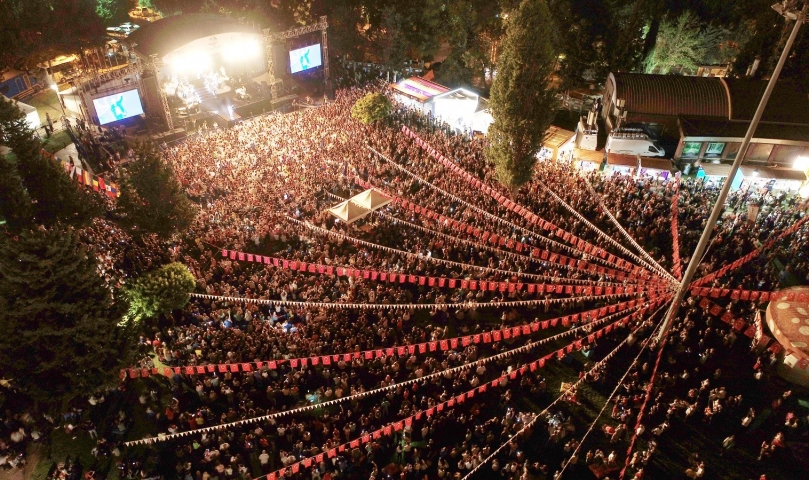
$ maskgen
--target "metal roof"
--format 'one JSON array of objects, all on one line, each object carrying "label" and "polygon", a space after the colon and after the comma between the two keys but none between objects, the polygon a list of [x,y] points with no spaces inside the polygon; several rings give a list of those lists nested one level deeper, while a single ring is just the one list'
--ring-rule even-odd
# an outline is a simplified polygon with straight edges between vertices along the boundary
[{"label": "metal roof", "polygon": [[710,116],[729,118],[729,93],[720,78],[712,77],[707,78],[682,76],[623,73],[610,73],[610,79],[615,87],[615,98],[625,100],[625,110],[631,114]]}]

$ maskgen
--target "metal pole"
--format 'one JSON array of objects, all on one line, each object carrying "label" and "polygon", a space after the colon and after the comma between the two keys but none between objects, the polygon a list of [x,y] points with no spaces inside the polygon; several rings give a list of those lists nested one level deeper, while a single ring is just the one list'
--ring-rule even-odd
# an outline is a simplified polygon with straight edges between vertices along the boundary
[{"label": "metal pole", "polygon": [[768,101],[802,24],[805,18],[809,4],[804,4],[802,11],[797,17],[795,24],[765,90],[726,180],[722,188],[696,248],[692,255],[685,273],[658,334],[658,341],[662,340],[666,335],[678,313],[680,304],[689,288],[691,282],[701,261],[718,219],[724,208],[724,204],[730,189],[731,184],[745,156],[754,133],[766,107]]}]

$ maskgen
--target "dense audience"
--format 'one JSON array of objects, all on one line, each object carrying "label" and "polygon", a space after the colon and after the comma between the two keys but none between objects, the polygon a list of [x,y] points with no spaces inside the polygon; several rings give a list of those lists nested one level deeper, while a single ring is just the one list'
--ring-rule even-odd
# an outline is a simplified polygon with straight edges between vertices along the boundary
[{"label": "dense audience", "polygon": [[[700,181],[581,173],[565,163],[538,163],[535,180],[518,192],[515,201],[563,230],[608,252],[604,257],[582,251],[559,230],[543,231],[436,162],[400,129],[403,124],[481,181],[495,186],[494,169],[483,156],[484,141],[463,136],[401,104],[389,121],[367,126],[350,118],[348,111],[357,99],[383,84],[340,89],[335,100],[316,108],[252,118],[229,129],[209,128],[164,152],[189,196],[202,207],[192,227],[169,245],[152,238],[134,240],[102,219],[84,231],[81,238],[95,249],[104,278],[119,285],[174,258],[185,263],[197,279],[197,293],[249,299],[373,305],[367,309],[300,306],[194,298],[182,312],[141,339],[142,368],[263,362],[263,367],[237,373],[229,371],[122,381],[119,387],[85,397],[60,418],[3,417],[0,464],[20,467],[25,444],[45,440],[54,429],[91,441],[99,479],[116,467],[121,478],[252,479],[315,456],[314,466],[285,474],[284,478],[461,478],[480,466],[480,478],[553,478],[566,464],[565,475],[589,470],[600,478],[616,478],[626,462],[626,478],[642,478],[669,447],[692,428],[711,429],[724,440],[711,448],[732,455],[735,447],[762,437],[761,464],[785,458],[787,441],[807,431],[807,416],[790,391],[765,376],[778,359],[768,350],[749,352],[735,332],[689,299],[667,338],[659,370],[654,367],[661,346],[648,340],[660,315],[636,319],[602,337],[593,318],[550,327],[548,335],[577,330],[548,345],[528,345],[542,337],[528,335],[493,343],[458,343],[435,351],[388,354],[387,349],[453,338],[560,317],[629,300],[647,301],[672,287],[649,262],[639,262],[566,210],[541,185],[549,188],[611,238],[632,249],[600,205],[612,212],[628,233],[665,269],[672,271],[671,201],[679,194],[679,239],[684,263],[696,242],[717,192]],[[796,197],[749,191],[733,195],[703,264],[702,275],[757,248],[772,232],[786,228],[803,215]],[[653,290],[614,298],[521,290],[474,290],[311,273],[234,260],[221,254],[222,248],[330,266],[469,280],[608,287],[644,285]],[[805,283],[809,269],[806,248],[809,230],[805,227],[777,247],[713,283],[724,288],[777,289],[789,277]],[[324,212],[339,200],[359,192],[367,184],[470,227],[471,233],[394,203],[356,224],[345,225]],[[617,270],[616,257],[640,265],[651,277],[646,279],[562,266],[510,248],[515,242]],[[629,368],[610,409],[584,444],[578,444],[595,416],[582,395],[607,395]],[[713,471],[708,452],[694,450],[677,466],[692,479]],[[164,441],[146,447],[123,447],[124,441],[220,426],[227,426]],[[434,406],[503,377],[507,379],[461,404],[426,415]],[[87,468],[74,459],[53,467],[51,478],[74,478]],[[524,367],[571,343],[576,347],[547,369]],[[750,372],[726,384],[730,356],[750,363]],[[749,321],[761,305],[733,300],[726,308]],[[329,455],[328,451],[394,424],[394,431]],[[342,354],[332,365],[303,364],[296,359]],[[304,406],[315,406],[315,410],[234,424]],[[540,299],[538,306],[504,307],[499,302]],[[763,210],[751,224],[746,218],[746,205],[759,204]],[[498,245],[486,244],[478,233],[486,231],[505,238]],[[635,424],[647,393],[650,397],[642,424]],[[772,414],[762,422],[754,420],[768,404]],[[561,381],[575,382],[578,376],[585,385],[573,390]],[[626,458],[631,437],[638,436],[633,453]],[[766,383],[768,387],[749,394],[747,387]],[[367,396],[360,394],[387,386],[393,389]],[[323,408],[320,403],[345,398],[345,402]],[[368,350],[385,350],[382,356],[359,354]],[[442,308],[437,304],[485,304]],[[600,363],[618,345],[618,355]]]}]

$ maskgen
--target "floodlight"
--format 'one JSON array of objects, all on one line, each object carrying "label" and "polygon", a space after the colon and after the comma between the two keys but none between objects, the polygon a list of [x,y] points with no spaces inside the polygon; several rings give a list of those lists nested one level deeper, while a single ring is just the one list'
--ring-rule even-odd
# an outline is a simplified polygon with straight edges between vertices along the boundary
[{"label": "floodlight", "polygon": [[800,156],[796,158],[796,159],[793,165],[793,170],[805,171],[803,172],[809,171],[809,157],[805,156]]}]

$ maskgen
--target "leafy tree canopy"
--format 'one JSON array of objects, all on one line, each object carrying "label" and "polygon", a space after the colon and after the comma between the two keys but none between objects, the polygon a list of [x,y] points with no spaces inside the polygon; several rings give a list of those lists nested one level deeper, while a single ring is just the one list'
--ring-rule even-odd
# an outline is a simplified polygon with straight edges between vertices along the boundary
[{"label": "leafy tree canopy", "polygon": [[717,43],[718,30],[707,31],[692,12],[687,11],[678,17],[665,19],[662,24],[653,50],[646,62],[646,73],[668,74],[674,69],[680,73],[694,73],[699,65],[706,56],[712,43]]},{"label": "leafy tree canopy", "polygon": [[124,173],[121,185],[121,194],[117,201],[117,208],[124,216],[123,222],[130,227],[133,233],[153,233],[165,239],[177,232],[188,228],[196,215],[196,207],[183,192],[171,166],[162,159],[158,150],[153,144],[140,144],[135,147],[137,160],[130,164]]},{"label": "leafy tree canopy", "polygon": [[549,88],[553,62],[555,56],[550,41],[552,27],[550,14],[545,0],[523,0],[518,9],[509,15],[501,54],[497,64],[497,72],[492,87],[490,104],[494,123],[489,127],[486,155],[488,160],[495,164],[498,180],[513,193],[532,178],[537,153],[541,147],[546,131],[554,116],[555,100],[555,91]]},{"label": "leafy tree canopy", "polygon": [[196,285],[195,279],[186,266],[181,263],[176,262],[164,266],[159,269],[146,274],[137,279],[127,291],[130,302],[129,316],[136,318],[153,318],[183,307],[187,304]]},{"label": "leafy tree canopy", "polygon": [[371,93],[358,100],[352,108],[351,113],[352,118],[356,119],[365,124],[370,124],[386,118],[390,115],[392,106],[388,98],[382,94],[378,93]]},{"label": "leafy tree canopy", "polygon": [[2,0],[0,4],[0,69],[11,66],[32,69],[40,62],[44,62],[59,55],[79,52],[82,48],[94,46],[103,43],[106,33],[104,22],[96,10],[98,0]]}]

